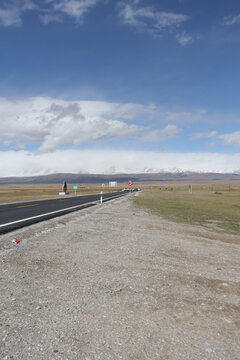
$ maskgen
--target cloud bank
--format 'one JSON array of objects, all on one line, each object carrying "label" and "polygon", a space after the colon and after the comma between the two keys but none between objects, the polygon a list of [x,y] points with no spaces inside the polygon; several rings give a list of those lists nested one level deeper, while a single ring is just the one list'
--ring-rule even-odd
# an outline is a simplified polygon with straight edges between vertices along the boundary
[{"label": "cloud bank", "polygon": [[207,172],[232,173],[240,170],[240,153],[230,155],[214,153],[170,153],[139,151],[115,150],[111,148],[107,150],[56,150],[55,152],[42,154],[35,154],[25,151],[14,151],[0,152],[0,161],[1,165],[0,172],[0,177],[15,176],[29,176],[56,173],[91,173],[100,174],[129,173],[158,172],[165,171],[169,172],[184,171]]},{"label": "cloud bank", "polygon": [[78,146],[83,143],[90,142],[100,142],[106,140],[123,138],[142,130],[141,127],[132,123],[138,112],[142,113],[151,111],[151,107],[135,104],[128,104],[112,103],[96,101],[76,101],[74,102],[48,98],[39,97],[16,101],[11,101],[4,98],[0,98],[0,109],[1,113],[0,130],[0,146],[12,147],[20,149],[32,146],[39,152],[46,152],[53,151],[64,145]]},{"label": "cloud bank", "polygon": [[[14,101],[4,98],[0,98],[0,147],[11,148],[15,150],[24,149],[41,153],[54,151],[62,147],[68,146],[72,148],[91,142],[97,144],[107,143],[112,140],[116,140],[125,139],[131,136],[135,141],[148,142],[159,142],[171,139],[176,138],[180,132],[180,128],[172,122],[186,117],[186,113],[179,113],[160,110],[153,105],[114,103],[99,101],[67,101],[45,97],[37,97]],[[156,112],[161,116],[161,120],[154,125],[158,128],[154,128],[145,120]],[[144,118],[144,126],[139,119],[140,117]]]},{"label": "cloud bank", "polygon": [[[188,128],[191,120],[195,127],[197,122],[202,123],[205,110],[189,111],[169,111],[160,106],[126,103],[112,103],[104,101],[68,101],[44,97],[36,97],[16,101],[0,98],[0,176],[21,176],[45,174],[59,172],[122,173],[153,171],[176,171],[221,172],[233,172],[239,170],[240,154],[206,153],[201,152],[197,153],[174,153],[160,152],[161,142],[170,143],[174,138],[175,148],[179,137],[183,136],[182,141],[187,142],[188,138],[184,134],[184,125]],[[224,134],[214,131],[189,135],[189,139],[196,141],[201,138],[218,140],[224,146],[233,146],[237,150],[240,145],[240,131]],[[125,151],[127,143],[130,149]],[[144,118],[143,123],[138,119]],[[157,151],[150,151],[153,147]],[[118,145],[118,151],[116,147],[116,140]]]}]

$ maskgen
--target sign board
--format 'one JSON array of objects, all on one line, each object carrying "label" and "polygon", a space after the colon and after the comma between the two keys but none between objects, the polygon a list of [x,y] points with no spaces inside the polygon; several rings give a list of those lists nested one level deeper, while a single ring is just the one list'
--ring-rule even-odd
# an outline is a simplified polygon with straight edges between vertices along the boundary
[{"label": "sign board", "polygon": [[109,183],[109,187],[117,187],[117,182],[115,181],[110,181]]},{"label": "sign board", "polygon": [[79,188],[77,186],[73,186],[73,189],[76,190]]},{"label": "sign board", "polygon": [[133,185],[133,181],[131,180],[129,180],[128,183],[129,186],[132,186]]}]

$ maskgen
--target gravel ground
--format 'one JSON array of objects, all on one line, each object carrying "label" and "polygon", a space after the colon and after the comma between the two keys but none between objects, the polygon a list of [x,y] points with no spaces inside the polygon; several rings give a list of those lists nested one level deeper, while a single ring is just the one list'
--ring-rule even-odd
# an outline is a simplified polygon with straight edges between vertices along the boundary
[{"label": "gravel ground", "polygon": [[[236,236],[213,233],[202,228],[172,223],[134,207],[130,197],[77,212],[0,236],[1,291],[0,295],[1,359],[26,359],[126,360],[159,360],[240,359],[240,274],[239,269],[240,239]],[[20,239],[19,245],[11,242],[16,236]]]}]

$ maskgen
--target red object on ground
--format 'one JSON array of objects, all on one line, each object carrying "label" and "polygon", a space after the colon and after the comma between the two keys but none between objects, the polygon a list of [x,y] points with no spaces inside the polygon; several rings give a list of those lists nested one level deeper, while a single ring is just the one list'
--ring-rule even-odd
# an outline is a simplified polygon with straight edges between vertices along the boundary
[{"label": "red object on ground", "polygon": [[16,237],[14,241],[17,245],[19,242],[19,241]]}]

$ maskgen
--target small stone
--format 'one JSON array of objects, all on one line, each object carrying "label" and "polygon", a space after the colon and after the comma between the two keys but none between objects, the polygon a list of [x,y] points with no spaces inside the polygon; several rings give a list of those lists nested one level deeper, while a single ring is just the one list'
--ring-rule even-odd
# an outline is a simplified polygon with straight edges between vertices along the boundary
[{"label": "small stone", "polygon": [[54,349],[56,350],[53,350],[54,353],[58,353],[58,350]]}]

